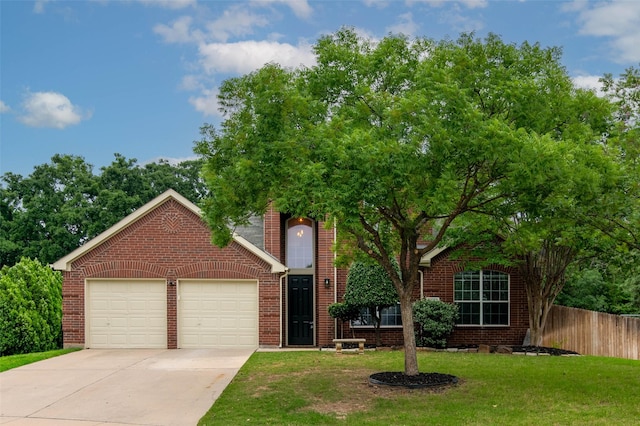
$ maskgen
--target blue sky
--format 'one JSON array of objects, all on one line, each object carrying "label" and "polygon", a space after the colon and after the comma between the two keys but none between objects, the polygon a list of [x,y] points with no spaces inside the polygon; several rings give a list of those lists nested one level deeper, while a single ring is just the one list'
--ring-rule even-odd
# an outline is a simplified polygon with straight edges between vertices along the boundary
[{"label": "blue sky", "polygon": [[577,85],[593,87],[604,73],[620,74],[625,68],[640,65],[640,0],[603,1],[473,0],[389,0],[315,1],[307,0],[210,1],[194,0],[0,1],[0,175],[10,171],[27,177],[35,166],[49,162],[55,153],[83,156],[95,169],[110,164],[117,152],[142,164],[162,158],[174,160],[193,158],[193,142],[199,138],[200,125],[220,122],[216,104],[217,88],[225,78],[249,72],[272,60],[288,66],[312,65],[311,45],[321,36],[347,25],[374,39],[391,32],[436,39],[455,38],[462,32],[474,31],[481,36],[493,31],[508,42],[539,42],[545,46],[563,47],[563,62]]}]

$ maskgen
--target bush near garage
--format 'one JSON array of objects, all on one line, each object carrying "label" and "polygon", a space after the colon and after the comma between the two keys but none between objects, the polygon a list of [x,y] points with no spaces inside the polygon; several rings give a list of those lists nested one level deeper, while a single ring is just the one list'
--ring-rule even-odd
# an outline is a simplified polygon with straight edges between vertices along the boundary
[{"label": "bush near garage", "polygon": [[62,275],[36,260],[22,258],[18,263],[11,267],[6,266],[0,269],[0,356],[46,351],[60,348],[62,344]]},{"label": "bush near garage", "polygon": [[454,329],[455,323],[459,315],[458,307],[454,304],[446,303],[438,300],[424,299],[420,299],[414,303],[413,308],[414,321],[419,325],[416,334],[416,342],[418,346],[429,347],[442,348],[446,347],[446,339]]}]

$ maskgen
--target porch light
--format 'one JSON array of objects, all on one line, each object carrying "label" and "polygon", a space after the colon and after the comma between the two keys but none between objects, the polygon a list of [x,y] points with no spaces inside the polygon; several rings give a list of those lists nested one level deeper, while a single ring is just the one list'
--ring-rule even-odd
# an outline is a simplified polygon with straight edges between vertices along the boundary
[{"label": "porch light", "polygon": [[330,278],[325,278],[324,281],[325,288],[330,288],[331,284]]}]

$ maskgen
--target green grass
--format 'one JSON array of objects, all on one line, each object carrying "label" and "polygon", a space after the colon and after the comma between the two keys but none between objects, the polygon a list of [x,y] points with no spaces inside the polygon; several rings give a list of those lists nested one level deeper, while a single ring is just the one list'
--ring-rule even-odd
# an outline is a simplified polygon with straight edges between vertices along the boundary
[{"label": "green grass", "polygon": [[25,354],[5,356],[0,357],[0,372],[8,370],[28,364],[61,355],[78,350],[80,348],[73,348],[69,349],[62,349],[43,352]]},{"label": "green grass", "polygon": [[412,390],[371,386],[367,377],[374,372],[403,370],[403,352],[368,352],[364,355],[346,354],[338,356],[331,352],[313,352],[258,352],[253,355],[201,421],[199,425],[260,424],[285,425],[379,424],[384,425],[496,425],[637,425],[640,418],[640,361],[598,357],[566,357],[452,353],[418,353],[420,371],[453,374],[461,380],[457,386],[441,390]]}]

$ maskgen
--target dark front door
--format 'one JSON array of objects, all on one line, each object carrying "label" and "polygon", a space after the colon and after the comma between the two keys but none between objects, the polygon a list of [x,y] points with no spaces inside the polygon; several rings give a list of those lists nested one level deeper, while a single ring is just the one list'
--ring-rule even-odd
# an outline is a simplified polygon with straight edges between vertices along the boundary
[{"label": "dark front door", "polygon": [[314,328],[313,319],[313,275],[292,275],[288,277],[288,345],[313,345]]}]

